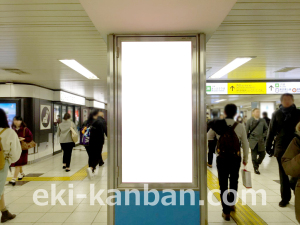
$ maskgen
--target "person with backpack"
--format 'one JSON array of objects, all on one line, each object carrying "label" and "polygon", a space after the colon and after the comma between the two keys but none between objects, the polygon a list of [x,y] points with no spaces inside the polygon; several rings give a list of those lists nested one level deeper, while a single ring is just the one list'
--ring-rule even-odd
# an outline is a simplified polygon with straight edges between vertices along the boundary
[{"label": "person with backpack", "polygon": [[[237,122],[235,122],[234,118],[237,113],[237,106],[233,104],[229,104],[225,106],[224,113],[226,117],[224,120],[220,120],[212,121],[210,130],[207,135],[208,140],[213,140],[216,136],[218,140],[217,147],[217,167],[221,198],[221,201],[223,209],[222,217],[227,221],[230,221],[230,212],[235,210],[235,206],[231,206],[226,204],[226,200],[230,203],[236,203],[236,193],[238,189],[238,184],[239,172],[241,164],[242,159],[241,148],[242,143],[243,155],[243,163],[246,167],[248,161],[249,145],[244,125]],[[228,192],[228,188],[233,191],[234,192]],[[228,185],[228,179],[230,181],[229,188]]]},{"label": "person with backpack", "polygon": [[61,168],[65,169],[66,173],[70,171],[70,166],[72,154],[72,151],[75,146],[75,144],[72,138],[72,133],[71,129],[76,130],[77,128],[73,121],[70,120],[71,116],[69,113],[65,113],[64,118],[63,116],[63,121],[59,124],[58,129],[58,136],[60,137],[60,141],[61,147],[63,151],[63,167]]},{"label": "person with backpack", "polygon": [[105,134],[107,137],[107,124],[105,119],[104,118],[104,113],[100,111],[98,115],[97,121],[95,125],[94,125],[96,128],[99,127],[98,130],[99,137],[99,141],[101,146],[101,148],[99,148],[100,152],[99,151],[100,155],[99,166],[103,166],[104,164],[103,157],[102,159],[102,154],[103,146],[105,142]]},{"label": "person with backpack", "polygon": [[289,145],[286,151],[282,157],[282,165],[286,174],[290,176],[298,178],[297,179],[297,184],[295,190],[295,212],[297,221],[300,223],[300,122],[299,122],[296,127],[296,131],[295,136]]},{"label": "person with backpack", "polygon": [[265,157],[266,153],[265,146],[265,139],[267,135],[268,130],[268,126],[265,120],[260,118],[260,111],[258,108],[254,108],[252,112],[252,116],[247,122],[246,127],[246,131],[249,143],[251,150],[252,161],[254,169],[254,172],[259,175],[260,174],[259,170],[259,166],[262,162]]},{"label": "person with backpack", "polygon": [[19,138],[15,131],[9,128],[9,124],[8,123],[6,114],[3,109],[0,108],[0,209],[2,214],[1,219],[1,223],[14,219],[17,216],[14,214],[12,214],[7,210],[4,199],[4,189],[8,172],[9,167],[11,163],[16,162],[20,158],[22,151]]},{"label": "person with backpack", "polygon": [[96,168],[95,169],[94,163],[93,161],[95,160],[91,151],[91,148],[89,148],[90,136],[92,125],[95,121],[97,117],[100,110],[96,109],[92,111],[91,111],[89,115],[87,120],[83,122],[81,130],[82,137],[81,140],[81,144],[85,146],[87,154],[88,154],[88,165],[90,169],[86,171],[89,177],[92,176],[93,173]]},{"label": "person with backpack", "polygon": [[[273,113],[268,132],[266,143],[266,150],[269,155],[272,156],[274,155],[277,159],[279,169],[281,200],[279,203],[279,207],[285,207],[288,205],[291,198],[291,189],[294,190],[295,188],[296,182],[295,178],[290,180],[288,176],[285,172],[282,166],[281,160],[288,146],[295,136],[294,129],[300,120],[300,110],[295,107],[294,100],[294,96],[291,94],[283,94],[281,97],[281,104],[278,110]],[[275,146],[273,150],[272,146],[273,142],[275,139]]]}]

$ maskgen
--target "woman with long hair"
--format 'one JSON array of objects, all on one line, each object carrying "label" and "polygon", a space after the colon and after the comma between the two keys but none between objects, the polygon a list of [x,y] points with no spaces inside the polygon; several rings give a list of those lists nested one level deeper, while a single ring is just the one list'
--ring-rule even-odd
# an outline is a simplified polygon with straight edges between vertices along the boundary
[{"label": "woman with long hair", "polygon": [[16,217],[16,215],[12,214],[7,210],[4,199],[4,188],[8,172],[9,167],[11,163],[17,161],[20,157],[22,151],[18,136],[14,130],[10,129],[8,123],[6,114],[3,109],[0,108],[0,150],[3,151],[0,155],[2,157],[0,167],[0,208],[2,215],[1,219],[1,223],[3,223]]},{"label": "woman with long hair", "polygon": [[[20,142],[24,141],[28,143],[32,141],[33,140],[33,136],[30,130],[28,129],[26,124],[21,116],[15,116],[13,120],[12,128],[17,134],[19,138],[19,142],[21,146],[21,144]],[[22,150],[22,153],[20,159],[15,163],[10,166],[15,167],[14,177],[12,179],[9,183],[13,185],[13,187],[16,183],[16,179],[18,178],[18,180],[22,180],[25,175],[23,171],[23,166],[26,165],[27,165],[28,159],[28,150]]]},{"label": "woman with long hair", "polygon": [[58,129],[58,136],[60,137],[60,141],[61,147],[63,151],[63,170],[64,168],[66,172],[69,172],[70,170],[70,165],[71,161],[72,151],[75,146],[75,144],[72,138],[71,126],[75,131],[77,128],[73,121],[71,121],[71,115],[68,113],[66,113],[63,118],[63,121],[59,124]]}]

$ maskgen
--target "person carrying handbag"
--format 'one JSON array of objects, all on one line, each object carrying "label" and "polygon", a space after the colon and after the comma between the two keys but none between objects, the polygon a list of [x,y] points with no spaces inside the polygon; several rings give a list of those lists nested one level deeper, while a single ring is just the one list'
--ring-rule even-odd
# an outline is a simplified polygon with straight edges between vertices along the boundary
[{"label": "person carrying handbag", "polygon": [[33,136],[30,130],[28,129],[26,124],[20,116],[16,116],[15,118],[14,116],[13,122],[12,129],[17,133],[22,150],[22,153],[20,159],[16,162],[11,165],[11,167],[15,167],[15,171],[12,180],[8,182],[14,186],[16,183],[16,179],[21,180],[26,176],[25,175],[23,171],[23,166],[27,165],[28,159],[28,149],[35,147],[35,143],[33,141]]},{"label": "person carrying handbag", "polygon": [[[58,129],[58,136],[60,137],[60,141],[61,147],[63,151],[63,166],[62,168],[67,172],[71,171],[70,170],[70,165],[71,161],[72,151],[75,146],[76,138],[76,126],[73,121],[70,120],[71,116],[69,113],[66,113],[63,118],[63,121],[59,124]],[[77,135],[77,140],[78,138],[78,133]]]}]

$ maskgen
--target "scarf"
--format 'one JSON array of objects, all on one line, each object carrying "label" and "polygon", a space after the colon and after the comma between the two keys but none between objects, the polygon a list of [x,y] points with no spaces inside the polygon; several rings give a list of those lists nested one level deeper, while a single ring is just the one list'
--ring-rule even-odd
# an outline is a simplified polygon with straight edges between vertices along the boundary
[{"label": "scarf", "polygon": [[285,121],[289,120],[292,116],[292,114],[296,108],[296,107],[293,103],[293,105],[287,108],[283,107],[281,104],[280,109],[282,111],[285,116],[284,122]]}]

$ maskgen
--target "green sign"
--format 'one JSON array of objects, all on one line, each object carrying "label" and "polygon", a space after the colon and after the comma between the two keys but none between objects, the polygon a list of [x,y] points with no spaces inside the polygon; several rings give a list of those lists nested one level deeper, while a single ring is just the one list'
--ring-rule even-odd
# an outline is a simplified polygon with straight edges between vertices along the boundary
[{"label": "green sign", "polygon": [[207,92],[211,92],[211,86],[206,86],[206,90]]}]

